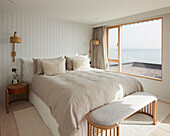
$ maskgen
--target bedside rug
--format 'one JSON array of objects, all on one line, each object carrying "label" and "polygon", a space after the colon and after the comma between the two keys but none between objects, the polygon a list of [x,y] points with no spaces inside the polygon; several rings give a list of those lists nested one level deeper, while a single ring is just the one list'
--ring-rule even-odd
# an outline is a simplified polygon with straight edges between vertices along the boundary
[{"label": "bedside rug", "polygon": [[23,110],[16,111],[15,110],[14,115],[17,125],[20,136],[53,136],[51,132],[47,127],[40,116],[38,112],[34,107],[30,107],[30,108],[23,109]]}]

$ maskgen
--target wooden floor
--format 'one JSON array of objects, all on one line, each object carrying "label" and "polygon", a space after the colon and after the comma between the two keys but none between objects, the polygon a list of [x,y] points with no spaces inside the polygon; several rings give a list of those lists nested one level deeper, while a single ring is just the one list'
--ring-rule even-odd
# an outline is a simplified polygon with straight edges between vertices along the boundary
[{"label": "wooden floor", "polygon": [[14,116],[13,111],[15,111],[27,108],[32,106],[33,105],[28,102],[24,101],[19,101],[17,102],[11,103],[9,106],[9,112],[7,115],[5,107],[5,103],[0,103],[0,136],[19,136],[19,133],[17,128],[16,123]]},{"label": "wooden floor", "polygon": [[[4,103],[0,103],[0,136],[19,136],[18,130],[16,124],[16,122],[14,116],[13,111],[15,111],[27,108],[32,106],[33,105],[26,101],[17,101],[19,102],[15,102],[9,105],[9,112],[10,113],[6,114],[5,105]],[[152,131],[149,136],[170,136],[170,115]]]}]

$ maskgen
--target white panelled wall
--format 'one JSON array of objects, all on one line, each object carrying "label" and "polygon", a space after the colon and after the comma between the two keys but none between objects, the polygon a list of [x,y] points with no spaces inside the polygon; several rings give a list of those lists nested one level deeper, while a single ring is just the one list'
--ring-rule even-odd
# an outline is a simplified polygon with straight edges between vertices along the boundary
[{"label": "white panelled wall", "polygon": [[[76,23],[45,17],[31,15],[19,13],[14,13],[8,12],[2,11],[4,12],[0,12],[0,101],[4,101],[5,95],[5,86],[11,82],[12,78],[12,68],[14,67],[18,68],[20,74],[21,66],[19,58],[24,57],[28,58],[39,57],[55,57],[65,55],[72,56],[77,54],[75,53],[84,54],[88,54],[89,42],[91,38],[92,30],[91,25]],[[12,53],[12,45],[10,42],[10,35],[11,37],[15,31],[17,31],[17,35],[22,37],[22,44],[16,44],[16,62],[12,62],[11,51]]]}]

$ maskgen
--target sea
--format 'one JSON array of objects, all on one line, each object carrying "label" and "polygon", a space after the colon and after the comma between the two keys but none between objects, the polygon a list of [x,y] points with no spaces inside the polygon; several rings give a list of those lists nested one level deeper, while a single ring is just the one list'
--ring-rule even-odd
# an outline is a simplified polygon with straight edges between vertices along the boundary
[{"label": "sea", "polygon": [[[161,64],[161,59],[162,61],[161,56],[161,49],[122,49],[121,52],[122,63],[135,62],[149,63],[156,64]],[[112,59],[118,59],[118,49],[110,49],[109,52],[109,58]]]}]

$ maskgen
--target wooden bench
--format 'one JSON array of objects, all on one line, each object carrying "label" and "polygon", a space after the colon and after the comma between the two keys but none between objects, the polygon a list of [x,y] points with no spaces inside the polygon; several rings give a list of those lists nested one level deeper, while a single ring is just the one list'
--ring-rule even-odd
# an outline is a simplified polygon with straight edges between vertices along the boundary
[{"label": "wooden bench", "polygon": [[92,111],[87,115],[88,127],[88,136],[119,136],[119,123],[136,113],[139,112],[144,113],[152,117],[153,117],[153,124],[155,125],[157,122],[157,98],[154,96],[148,93],[144,92],[137,92],[132,94],[114,102]]}]

